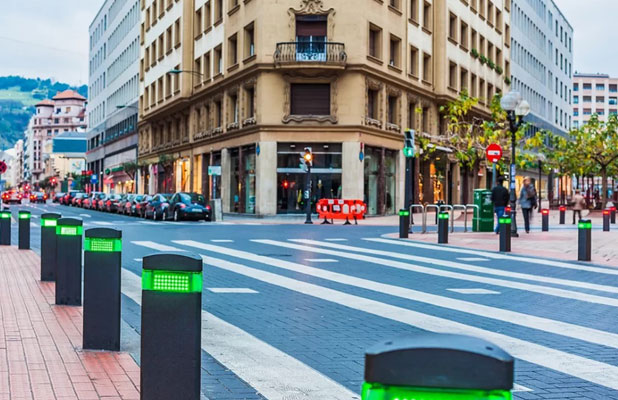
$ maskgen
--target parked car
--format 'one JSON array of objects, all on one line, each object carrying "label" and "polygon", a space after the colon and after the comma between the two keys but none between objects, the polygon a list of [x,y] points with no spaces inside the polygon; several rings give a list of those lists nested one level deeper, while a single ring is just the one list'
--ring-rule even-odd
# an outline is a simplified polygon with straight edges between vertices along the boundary
[{"label": "parked car", "polygon": [[134,194],[128,194],[122,203],[122,211],[118,211],[125,215],[129,215],[129,212],[131,208],[131,206],[136,195]]},{"label": "parked car", "polygon": [[97,203],[101,196],[105,196],[105,193],[101,192],[91,192],[88,197],[83,199],[82,202],[82,207],[86,209],[96,209]]},{"label": "parked car", "polygon": [[125,204],[125,214],[128,215],[133,216],[137,215],[137,204],[142,201],[145,195],[137,194],[133,195],[130,195],[126,203]]},{"label": "parked car", "polygon": [[84,198],[88,197],[88,195],[89,194],[81,192],[83,193],[77,193],[73,199],[71,205],[73,206],[80,207],[82,206],[82,202]]},{"label": "parked car", "polygon": [[53,195],[52,200],[53,203],[59,203],[61,198],[66,194],[63,192],[58,192]]},{"label": "parked car", "polygon": [[100,192],[96,194],[95,194],[93,198],[93,200],[91,204],[91,209],[102,211],[102,208],[103,204],[101,200],[105,199],[108,195],[106,193]]},{"label": "parked car", "polygon": [[5,191],[2,195],[2,202],[6,204],[14,203],[21,204],[22,197],[20,193],[18,191],[12,190],[8,190],[10,191]]},{"label": "parked car", "polygon": [[156,194],[147,204],[145,208],[145,218],[151,218],[154,220],[160,219],[164,219],[167,211],[172,194],[164,193],[166,194]]},{"label": "parked car", "polygon": [[67,193],[61,198],[60,203],[64,205],[70,205],[72,204],[72,200],[77,194],[82,192],[78,190],[72,190]]},{"label": "parked car", "polygon": [[108,212],[116,212],[119,203],[122,198],[122,195],[116,194],[112,194],[107,197],[104,201],[104,205],[103,209]]},{"label": "parked car", "polygon": [[41,192],[32,192],[29,197],[30,203],[45,203],[47,199],[47,195],[45,193]]},{"label": "parked car", "polygon": [[147,195],[143,195],[142,199],[140,201],[136,201],[136,207],[135,205],[137,215],[142,218],[145,218],[145,210],[148,203],[152,200],[153,196],[151,195],[145,194]]},{"label": "parked car", "polygon": [[211,213],[210,206],[206,205],[204,196],[196,193],[180,192],[174,194],[171,199],[167,212],[167,218],[175,221],[179,221],[185,219],[192,219],[196,220],[203,219],[207,221],[211,221]]}]

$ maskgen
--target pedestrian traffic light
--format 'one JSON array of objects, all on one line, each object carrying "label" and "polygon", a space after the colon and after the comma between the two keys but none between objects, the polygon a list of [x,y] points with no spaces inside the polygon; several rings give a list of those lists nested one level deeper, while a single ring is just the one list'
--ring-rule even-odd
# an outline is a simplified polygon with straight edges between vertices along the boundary
[{"label": "pedestrian traffic light", "polygon": [[415,149],[414,144],[414,137],[415,131],[412,129],[407,129],[404,133],[404,146],[403,153],[404,151],[404,156],[408,158],[414,157],[414,153]]},{"label": "pedestrian traffic light", "polygon": [[286,180],[285,179],[282,183],[283,190],[284,189],[288,189],[289,187],[289,182]]},{"label": "pedestrian traffic light", "polygon": [[313,159],[312,147],[304,147],[304,152],[300,153],[301,157],[300,160],[301,162],[300,167],[304,169],[307,171],[312,167]]}]

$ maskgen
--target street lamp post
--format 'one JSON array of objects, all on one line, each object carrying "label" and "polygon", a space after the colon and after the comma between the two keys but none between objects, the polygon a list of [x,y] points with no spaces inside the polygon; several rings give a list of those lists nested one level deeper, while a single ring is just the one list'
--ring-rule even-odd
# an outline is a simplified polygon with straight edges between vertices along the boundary
[{"label": "street lamp post", "polygon": [[511,149],[510,178],[510,183],[509,187],[510,191],[511,215],[512,222],[511,229],[511,236],[518,237],[516,221],[516,204],[517,200],[515,179],[516,173],[516,133],[522,124],[524,118],[530,111],[530,106],[527,101],[523,99],[520,93],[512,91],[503,96],[500,103],[502,108],[507,112],[511,137]]}]

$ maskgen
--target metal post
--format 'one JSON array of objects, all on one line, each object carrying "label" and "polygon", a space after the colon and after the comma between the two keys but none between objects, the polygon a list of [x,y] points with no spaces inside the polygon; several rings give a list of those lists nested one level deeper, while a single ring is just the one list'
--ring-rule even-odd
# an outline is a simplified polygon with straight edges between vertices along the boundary
[{"label": "metal post", "polygon": [[41,214],[41,265],[41,281],[55,281],[57,268],[56,259],[57,256],[56,233],[57,220],[61,218],[61,214],[51,213]]},{"label": "metal post", "polygon": [[305,224],[312,224],[311,215],[311,166],[307,165],[307,172],[305,178],[305,190],[304,195],[306,203],[305,207],[306,209],[306,219]]},{"label": "metal post", "polygon": [[0,212],[0,245],[4,245],[11,246],[11,218],[12,218],[10,210],[4,210]]},{"label": "metal post", "polygon": [[614,206],[610,207],[611,219],[611,223],[614,224],[616,223],[616,208],[617,207]]},{"label": "metal post", "polygon": [[507,214],[499,218],[499,252],[511,252],[511,225],[512,221],[510,216]]},{"label": "metal post", "polygon": [[84,250],[84,296],[83,319],[83,349],[120,351],[121,280],[121,269],[122,231],[106,228],[94,228],[85,231]]},{"label": "metal post", "polygon": [[30,230],[31,214],[29,211],[20,210],[18,213],[18,249],[23,250],[30,250]]},{"label": "metal post", "polygon": [[592,227],[591,220],[580,220],[578,224],[578,261],[591,261],[591,231]]},{"label": "metal post", "polygon": [[559,206],[559,213],[560,211],[559,218],[559,224],[564,226],[565,222],[566,206]]},{"label": "metal post", "polygon": [[545,232],[549,231],[549,216],[550,210],[548,209],[542,209],[542,231]]},{"label": "metal post", "polygon": [[481,339],[462,335],[431,333],[421,333],[385,341],[368,349],[365,355],[365,368],[361,399],[366,400],[413,399],[475,399],[479,400],[500,399],[511,399],[514,376],[514,358],[494,344]]},{"label": "metal post", "polygon": [[510,192],[511,214],[512,223],[511,226],[511,237],[518,237],[516,219],[516,204],[517,200],[516,189],[516,179],[515,181],[516,173],[516,141],[517,121],[517,117],[514,111],[508,111],[509,124],[511,133],[511,151],[510,177]]},{"label": "metal post", "polygon": [[410,211],[407,209],[401,209],[399,212],[399,238],[408,238],[409,233],[410,219]]},{"label": "metal post", "polygon": [[606,209],[604,210],[603,211],[603,231],[605,232],[609,232],[610,230],[610,210]]},{"label": "metal post", "polygon": [[57,250],[56,263],[57,267],[55,300],[57,305],[67,305],[82,306],[82,244],[83,224],[82,220],[71,218],[60,218],[57,222],[56,230],[57,242]]},{"label": "metal post", "polygon": [[201,318],[202,296],[202,276],[203,262],[199,256],[191,256],[168,253],[147,256],[143,258],[142,283],[141,342],[141,400],[167,400],[171,399],[200,400],[201,368]]},{"label": "metal post", "polygon": [[438,215],[438,243],[443,244],[448,244],[449,216],[449,212],[440,212]]}]

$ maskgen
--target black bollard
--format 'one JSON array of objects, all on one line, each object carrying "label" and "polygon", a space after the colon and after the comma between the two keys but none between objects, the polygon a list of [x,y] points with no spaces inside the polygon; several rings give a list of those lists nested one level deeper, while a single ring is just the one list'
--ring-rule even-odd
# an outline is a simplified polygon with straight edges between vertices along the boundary
[{"label": "black bollard", "polygon": [[28,211],[24,211],[20,210],[18,213],[18,249],[23,250],[30,250],[30,233],[31,213]]},{"label": "black bollard", "polygon": [[617,207],[614,206],[610,207],[611,217],[611,223],[614,224],[616,223],[616,208]]},{"label": "black bollard", "polygon": [[56,230],[57,242],[57,250],[56,263],[57,267],[56,276],[56,291],[55,296],[57,305],[67,305],[80,306],[82,303],[82,235],[83,233],[82,220],[71,218],[60,218],[57,222]]},{"label": "black bollard", "polygon": [[512,221],[510,216],[506,215],[499,218],[499,240],[500,252],[511,252],[511,225]]},{"label": "black bollard", "polygon": [[56,238],[56,232],[57,220],[62,217],[60,214],[52,213],[41,214],[41,281],[56,281],[56,259],[57,255]]},{"label": "black bollard", "polygon": [[141,356],[141,400],[167,400],[171,399],[200,400],[201,368],[201,317],[202,295],[202,259],[198,256],[191,256],[168,253],[147,256],[143,258],[142,283]]},{"label": "black bollard", "polygon": [[401,209],[399,212],[399,238],[408,238],[410,223],[410,211],[405,209]]},{"label": "black bollard", "polygon": [[462,335],[431,333],[422,333],[386,341],[370,348],[365,355],[365,365],[364,380],[361,400],[428,399],[437,400],[441,399],[510,400],[514,377],[514,358],[494,344],[481,339]]},{"label": "black bollard", "polygon": [[94,228],[85,231],[84,248],[84,297],[83,320],[83,349],[120,351],[121,284],[121,269],[122,231],[106,228]]},{"label": "black bollard", "polygon": [[559,218],[559,224],[564,226],[565,222],[566,206],[559,206],[559,213],[560,211]]},{"label": "black bollard", "polygon": [[611,211],[608,209],[604,210],[603,211],[603,231],[605,232],[609,232],[610,230],[610,215]]},{"label": "black bollard", "polygon": [[549,216],[550,210],[548,209],[543,209],[541,210],[542,216],[542,231],[545,232],[549,231]]},{"label": "black bollard", "polygon": [[591,233],[592,225],[590,220],[580,220],[578,224],[578,261],[591,261]]},{"label": "black bollard", "polygon": [[10,210],[4,210],[0,212],[0,245],[4,245],[11,246],[11,214]]},{"label": "black bollard", "polygon": [[449,219],[449,215],[448,212],[439,212],[438,223],[438,244],[447,244],[448,242]]}]

